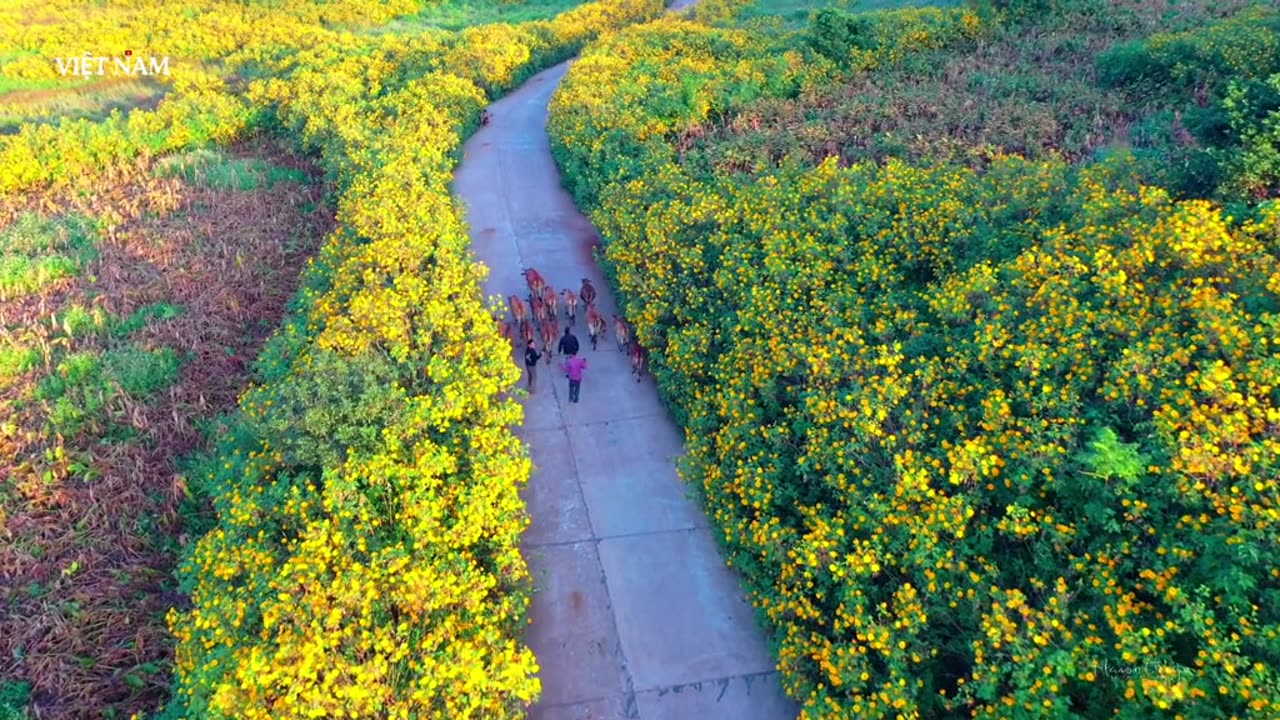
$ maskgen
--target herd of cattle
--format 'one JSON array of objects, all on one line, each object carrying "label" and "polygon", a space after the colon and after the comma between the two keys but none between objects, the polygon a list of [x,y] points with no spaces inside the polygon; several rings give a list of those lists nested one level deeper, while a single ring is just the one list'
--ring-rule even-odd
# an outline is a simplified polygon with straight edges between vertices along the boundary
[{"label": "herd of cattle", "polygon": [[[584,306],[589,337],[592,349],[596,351],[598,342],[606,333],[606,321],[595,305],[597,293],[589,279],[584,278],[578,294],[567,288],[558,293],[536,269],[528,268],[522,270],[530,291],[524,300],[512,293],[507,299],[513,317],[509,320],[498,316],[494,318],[503,337],[513,342],[518,339],[522,348],[529,342],[540,342],[549,365],[560,338],[558,301],[563,297],[565,313],[571,326],[575,326],[579,302]],[[618,351],[629,351],[632,370],[638,383],[642,375],[645,361],[645,351],[631,336],[630,328],[623,318],[614,313],[613,322]]]}]

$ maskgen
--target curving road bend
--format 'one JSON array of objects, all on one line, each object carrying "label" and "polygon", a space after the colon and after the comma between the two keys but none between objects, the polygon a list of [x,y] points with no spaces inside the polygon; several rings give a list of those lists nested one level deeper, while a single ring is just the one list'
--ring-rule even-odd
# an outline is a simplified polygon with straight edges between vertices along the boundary
[{"label": "curving road bend", "polygon": [[[544,694],[529,716],[534,720],[783,720],[797,717],[799,708],[782,693],[774,661],[735,573],[725,565],[713,538],[711,525],[676,473],[674,461],[683,451],[682,433],[661,404],[650,376],[636,383],[626,355],[615,344],[612,327],[596,352],[590,349],[581,308],[575,330],[588,363],[578,404],[567,403],[568,383],[556,368],[542,363],[534,393],[524,400],[525,423],[517,432],[530,447],[535,470],[524,494],[532,519],[523,547],[537,585],[526,640],[539,660]],[[591,252],[599,237],[562,187],[545,129],[548,103],[569,62],[544,71],[490,107],[492,121],[464,145],[464,159],[455,174],[454,191],[466,206],[474,256],[490,268],[485,295],[527,294],[521,268],[536,267],[554,287],[577,290],[583,278],[591,278],[599,293],[597,303],[607,320],[618,310]],[[673,9],[693,4],[678,0]]]}]

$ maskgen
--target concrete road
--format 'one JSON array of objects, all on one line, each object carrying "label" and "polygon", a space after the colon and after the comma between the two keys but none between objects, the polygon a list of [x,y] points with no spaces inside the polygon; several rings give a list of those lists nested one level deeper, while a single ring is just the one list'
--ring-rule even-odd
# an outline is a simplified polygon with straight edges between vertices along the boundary
[{"label": "concrete road", "polygon": [[[537,585],[527,641],[539,660],[544,695],[529,717],[538,720],[719,720],[783,720],[797,717],[798,709],[781,691],[774,663],[737,577],[719,555],[708,520],[688,494],[673,465],[683,450],[682,433],[662,406],[650,376],[637,383],[612,333],[592,352],[580,308],[575,330],[588,363],[578,404],[569,404],[565,374],[543,363],[534,393],[524,401],[526,420],[518,432],[531,449],[535,470],[524,495],[533,520],[523,543]],[[465,144],[465,159],[455,175],[455,192],[466,203],[474,253],[491,271],[485,294],[527,294],[521,268],[536,267],[554,287],[578,290],[582,278],[591,278],[599,294],[597,305],[608,320],[618,309],[591,254],[599,236],[562,188],[545,129],[548,101],[569,66],[565,63],[545,71],[491,107],[492,121]],[[561,333],[568,321],[561,310]]]}]

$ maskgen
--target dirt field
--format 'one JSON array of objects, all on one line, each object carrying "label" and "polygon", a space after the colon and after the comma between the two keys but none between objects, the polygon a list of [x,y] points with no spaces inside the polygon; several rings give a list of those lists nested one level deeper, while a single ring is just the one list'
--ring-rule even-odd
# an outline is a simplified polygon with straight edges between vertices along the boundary
[{"label": "dirt field", "polygon": [[172,571],[188,538],[183,529],[193,508],[181,474],[180,458],[203,445],[202,425],[234,404],[262,342],[278,324],[305,261],[332,225],[317,169],[262,142],[253,142],[218,153],[200,153],[149,168],[137,168],[90,197],[28,197],[0,211],[0,545],[0,711],[33,700],[41,718],[118,717],[156,708],[169,694],[171,647],[164,614],[177,600]]}]

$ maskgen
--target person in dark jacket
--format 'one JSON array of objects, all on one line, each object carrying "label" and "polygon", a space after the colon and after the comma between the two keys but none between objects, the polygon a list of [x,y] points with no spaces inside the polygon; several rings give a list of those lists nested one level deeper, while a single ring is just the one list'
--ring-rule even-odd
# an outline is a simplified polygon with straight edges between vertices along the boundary
[{"label": "person in dark jacket", "polygon": [[576,355],[579,350],[579,343],[577,338],[572,333],[570,327],[566,326],[564,334],[559,342],[557,351],[562,355],[569,356]]},{"label": "person in dark jacket", "polygon": [[528,341],[525,353],[525,363],[528,375],[528,387],[531,393],[534,392],[534,385],[536,378],[536,374],[537,364],[542,354],[537,351],[534,340]]}]

